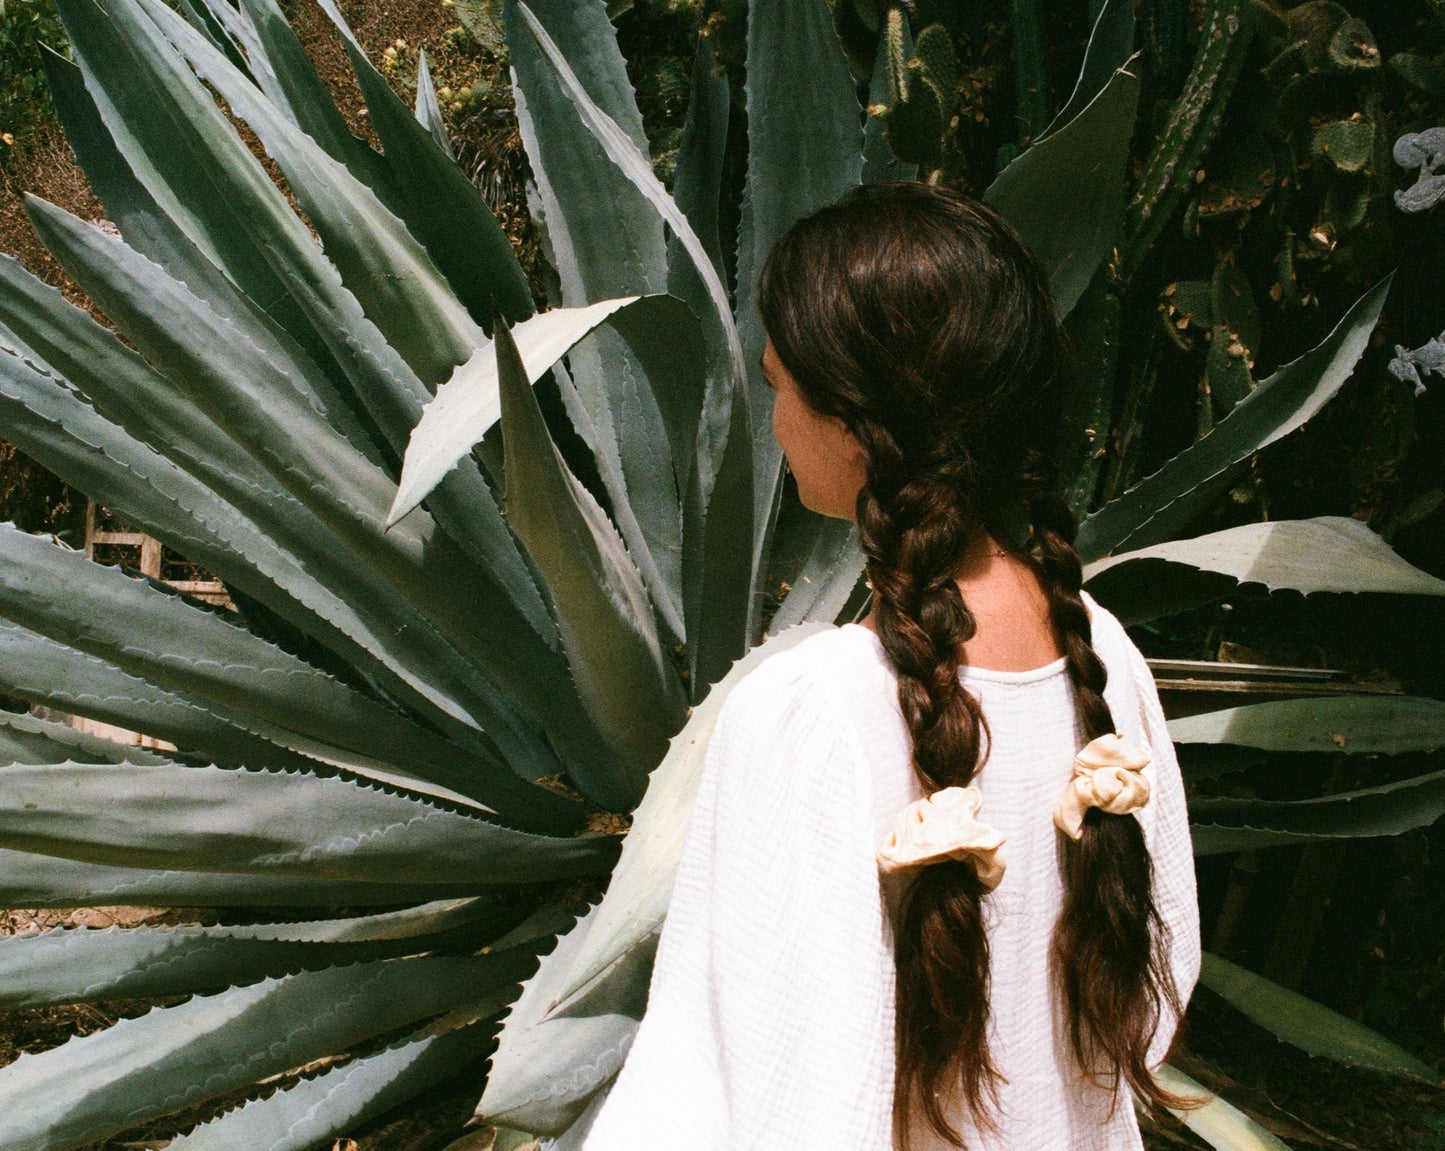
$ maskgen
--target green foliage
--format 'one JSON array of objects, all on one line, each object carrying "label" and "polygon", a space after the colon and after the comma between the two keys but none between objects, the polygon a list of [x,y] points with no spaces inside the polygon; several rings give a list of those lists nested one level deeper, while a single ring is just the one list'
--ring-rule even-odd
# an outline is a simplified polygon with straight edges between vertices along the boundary
[{"label": "green foliage", "polygon": [[0,134],[0,164],[17,144],[22,145],[35,128],[53,117],[53,108],[41,64],[39,44],[63,51],[66,40],[53,0],[0,0]]}]

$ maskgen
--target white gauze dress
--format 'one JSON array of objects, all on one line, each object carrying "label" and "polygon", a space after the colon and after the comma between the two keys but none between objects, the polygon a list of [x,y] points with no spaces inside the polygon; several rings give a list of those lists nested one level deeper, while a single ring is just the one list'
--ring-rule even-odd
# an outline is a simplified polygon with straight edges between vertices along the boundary
[{"label": "white gauze dress", "polygon": [[[920,797],[890,665],[874,632],[851,625],[818,634],[769,660],[739,684],[723,708],[712,740],[658,952],[648,1007],[627,1059],[584,1144],[587,1151],[887,1151],[892,1148],[895,975],[891,928],[875,856],[901,808]],[[992,752],[974,782],[985,796],[980,818],[1005,835],[1006,874],[983,904],[991,955],[990,1050],[1004,1077],[996,1131],[977,1130],[965,1112],[956,1115],[968,1148],[978,1151],[1135,1151],[1143,1146],[1131,1100],[1122,1087],[1117,1101],[1079,1076],[1049,972],[1050,938],[1062,904],[1061,839],[1051,819],[1085,739],[1064,660],[1025,673],[965,669],[964,684],[979,698],[992,734]],[[1150,802],[1138,812],[1153,863],[1155,902],[1169,931],[1170,969],[1186,1002],[1198,978],[1200,952],[1193,860],[1179,769],[1148,667],[1115,618],[1089,600],[1095,648],[1109,672],[1106,695],[1121,736],[1152,753]],[[1168,1014],[1150,1046],[1150,1067],[1162,1061],[1179,1022]],[[933,1146],[926,1125],[915,1125],[919,1150]]]}]

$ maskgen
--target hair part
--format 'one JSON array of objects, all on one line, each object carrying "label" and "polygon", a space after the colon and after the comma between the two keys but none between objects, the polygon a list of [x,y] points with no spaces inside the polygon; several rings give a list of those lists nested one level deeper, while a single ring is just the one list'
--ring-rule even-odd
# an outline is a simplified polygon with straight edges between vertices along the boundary
[{"label": "hair part", "polygon": [[[955,577],[970,544],[985,534],[1037,571],[1073,682],[1081,717],[1091,736],[1115,731],[1103,690],[1107,672],[1092,647],[1071,515],[1053,467],[1071,355],[1039,265],[1012,227],[990,207],[942,187],[906,183],[869,185],[794,225],[774,247],[759,276],[758,307],[775,351],[812,409],[841,419],[863,448],[866,479],[856,507],[878,634],[897,677],[899,706],[911,737],[914,770],[925,793],[970,782],[987,758],[988,730],[977,700],[961,683],[962,649],[976,627]],[[1132,816],[1105,817],[1132,825],[1121,830],[1091,814],[1080,846],[1066,849],[1066,901],[1054,942],[1056,976],[1067,1004],[1071,1043],[1082,1067],[1105,1081],[1124,1079],[1148,1105],[1179,1103],[1152,1083],[1145,1059],[1162,1003],[1176,1004],[1140,826]],[[906,893],[895,924],[897,974],[895,1128],[905,1149],[919,1115],[946,1142],[964,1145],[944,1108],[955,1099],[967,1107],[977,1125],[992,1126],[1000,1075],[988,1049],[989,962],[980,884],[969,864],[947,863],[923,868]]]}]

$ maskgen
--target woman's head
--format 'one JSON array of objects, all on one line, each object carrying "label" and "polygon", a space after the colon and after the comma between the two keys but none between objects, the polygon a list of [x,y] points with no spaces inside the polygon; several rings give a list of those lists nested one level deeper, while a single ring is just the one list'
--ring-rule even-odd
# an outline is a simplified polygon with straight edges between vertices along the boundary
[{"label": "woman's head", "polygon": [[891,495],[920,474],[944,476],[962,510],[975,527],[995,536],[1016,521],[1031,478],[1054,452],[1067,370],[1067,346],[1037,263],[1008,223],[986,205],[940,187],[914,183],[871,185],[796,224],[775,247],[762,271],[757,299],[774,356],[815,416],[838,421],[856,439],[870,490]]},{"label": "woman's head", "polygon": [[[968,784],[987,756],[987,726],[978,701],[961,683],[960,661],[976,626],[956,577],[971,544],[988,537],[1033,570],[1048,599],[1055,638],[1066,659],[1084,732],[1089,739],[1116,731],[1104,691],[1108,673],[1092,647],[1073,513],[1061,495],[1055,465],[1069,356],[1039,265],[1009,225],[987,206],[936,186],[893,184],[869,186],[793,225],[764,264],[757,300],[770,343],[764,363],[778,393],[777,433],[798,473],[799,494],[818,511],[855,517],[873,591],[872,621],[897,678],[900,710],[911,736],[914,768],[925,791]],[[1069,1039],[1087,1072],[1117,1084],[1121,1079],[1151,1106],[1179,1104],[1154,1083],[1145,1059],[1163,1005],[1179,1006],[1163,955],[1162,923],[1152,902],[1149,860],[1137,818],[1093,811],[1078,843],[1064,841],[1065,900],[1051,948],[1055,975],[1069,1012]],[[897,1071],[894,1120],[906,1144],[917,1116],[957,1144],[946,1110],[960,1100],[985,1124],[999,1075],[988,1050],[988,949],[978,880],[966,863],[925,867],[904,896],[894,929],[897,970]]]}]

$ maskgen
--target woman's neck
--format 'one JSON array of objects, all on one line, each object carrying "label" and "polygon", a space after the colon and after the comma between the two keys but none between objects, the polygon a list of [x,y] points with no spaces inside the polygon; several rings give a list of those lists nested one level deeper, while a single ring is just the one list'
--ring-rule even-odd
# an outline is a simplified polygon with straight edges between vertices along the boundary
[{"label": "woman's neck", "polygon": [[[970,546],[954,577],[976,625],[975,634],[964,644],[963,663],[976,667],[1001,671],[1027,671],[1050,664],[1063,654],[1057,643],[1047,597],[1032,566],[1027,561],[1005,551],[990,536],[983,536]],[[876,631],[872,611],[862,623]]]}]

